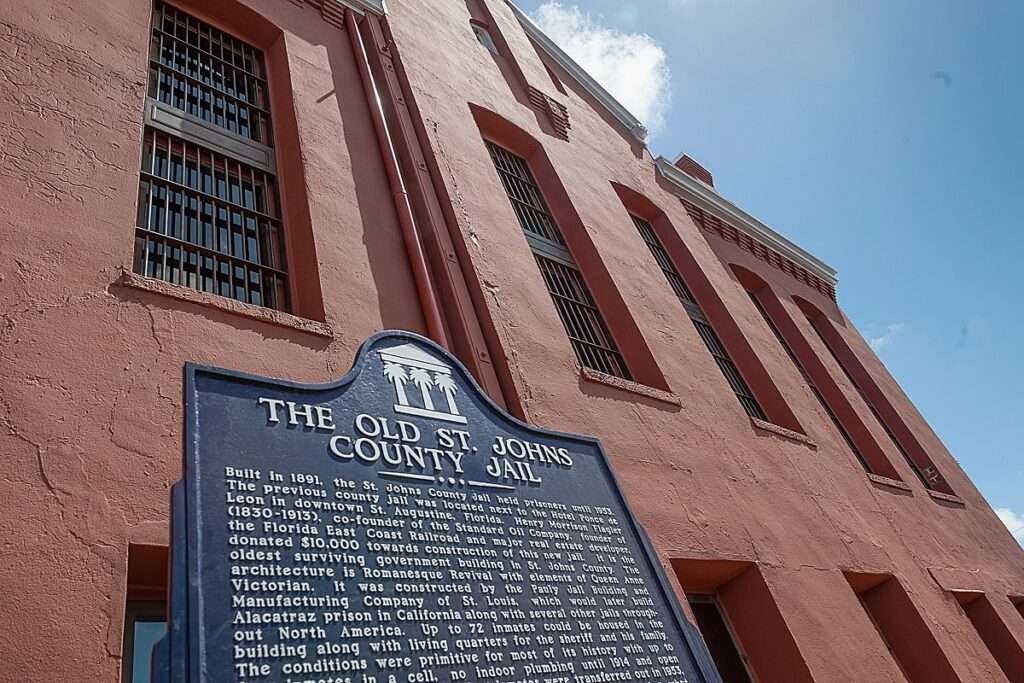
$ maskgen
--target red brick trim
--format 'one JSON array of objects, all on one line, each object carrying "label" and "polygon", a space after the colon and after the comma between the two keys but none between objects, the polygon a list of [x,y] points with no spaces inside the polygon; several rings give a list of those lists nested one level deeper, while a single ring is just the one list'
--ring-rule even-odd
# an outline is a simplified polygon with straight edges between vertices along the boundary
[{"label": "red brick trim", "polygon": [[580,371],[583,378],[590,381],[633,393],[657,400],[674,406],[681,407],[682,403],[680,398],[675,394],[629,380],[599,372],[585,367],[580,367]]},{"label": "red brick trim", "polygon": [[902,481],[881,475],[868,472],[867,475],[868,479],[878,484],[903,491],[912,492],[913,490],[909,485]]},{"label": "red brick trim", "polygon": [[262,307],[195,290],[179,285],[129,272],[123,272],[113,285],[135,289],[226,312],[270,324],[333,340],[334,334],[331,326],[325,323]]},{"label": "red brick trim", "polygon": [[680,199],[691,218],[702,230],[716,235],[723,240],[731,242],[772,266],[836,301],[835,287],[785,256],[752,237],[747,233],[734,227],[685,199]]},{"label": "red brick trim", "polygon": [[767,421],[754,418],[750,418],[751,423],[755,429],[770,433],[776,436],[805,445],[813,450],[818,450],[818,443],[805,435],[796,432]]}]

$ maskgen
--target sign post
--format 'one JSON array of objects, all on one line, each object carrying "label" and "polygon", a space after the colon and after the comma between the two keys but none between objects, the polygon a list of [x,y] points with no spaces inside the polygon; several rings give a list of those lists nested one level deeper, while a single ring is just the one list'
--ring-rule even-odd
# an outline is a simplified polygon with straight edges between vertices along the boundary
[{"label": "sign post", "polygon": [[490,402],[457,359],[427,339],[405,332],[383,332],[367,340],[348,376],[331,385],[309,386],[192,365],[186,367],[186,444],[184,477],[172,494],[171,586],[167,637],[154,649],[154,680],[163,683],[271,682],[276,683],[608,683],[613,682],[718,683],[719,678],[695,630],[684,619],[640,527],[629,512],[597,439],[541,430],[518,421]]}]

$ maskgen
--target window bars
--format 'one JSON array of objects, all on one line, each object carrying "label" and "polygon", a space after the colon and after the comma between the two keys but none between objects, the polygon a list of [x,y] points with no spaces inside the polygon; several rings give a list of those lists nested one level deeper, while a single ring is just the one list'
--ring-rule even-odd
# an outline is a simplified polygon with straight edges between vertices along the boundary
[{"label": "window bars", "polygon": [[872,470],[863,455],[854,443],[852,438],[835,413],[828,404],[823,395],[778,328],[757,296],[753,292],[748,292],[750,298],[772,332],[803,378],[806,384],[818,401],[854,455],[865,470],[871,472]]},{"label": "window bars", "polygon": [[262,52],[167,4],[157,2],[154,7],[149,90],[150,100],[175,109],[183,125],[167,127],[147,118],[143,142],[133,270],[138,274],[243,302],[280,310],[290,309],[284,247],[284,231],[276,176],[268,169],[254,165],[248,157],[231,154],[232,144],[213,144],[210,132],[191,134],[205,124],[226,131],[227,143],[270,145],[272,133]]},{"label": "window bars", "polygon": [[526,160],[488,141],[487,147],[534,256],[578,360],[583,366],[606,374],[631,379],[629,371],[593,298],[537,185]]},{"label": "window bars", "polygon": [[852,375],[846,365],[840,358],[819,328],[815,321],[808,317],[808,321],[820,340],[850,383],[867,406],[890,440],[926,488],[932,490],[941,492],[950,491],[950,487],[936,467],[930,463],[919,465],[910,455],[888,423],[879,412],[872,401]]},{"label": "window bars", "polygon": [[264,62],[261,51],[167,4],[157,2],[154,9],[150,62],[149,96],[157,100],[244,138],[271,146],[271,124]]},{"label": "window bars", "polygon": [[686,284],[678,270],[661,243],[653,227],[648,221],[631,214],[631,217],[643,240],[650,250],[672,289],[688,314],[700,337],[711,354],[730,387],[748,416],[762,420],[768,419],[731,357]]}]

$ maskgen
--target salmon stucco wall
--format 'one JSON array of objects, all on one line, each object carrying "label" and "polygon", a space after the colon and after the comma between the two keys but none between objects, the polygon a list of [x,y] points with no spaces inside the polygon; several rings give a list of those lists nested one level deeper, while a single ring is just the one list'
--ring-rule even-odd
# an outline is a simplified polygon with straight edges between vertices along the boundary
[{"label": "salmon stucco wall", "polygon": [[[443,203],[457,262],[477,309],[510,409],[545,427],[601,438],[630,504],[683,592],[707,567],[727,560],[757,569],[729,591],[772,601],[809,676],[816,681],[900,681],[902,675],[846,578],[848,572],[896,576],[961,682],[1007,680],[950,590],[978,590],[1007,604],[997,610],[1016,639],[1024,644],[1024,621],[1005,596],[1024,596],[1024,554],[849,321],[830,299],[699,229],[656,168],[649,151],[573,77],[529,40],[509,6],[500,0],[389,0],[387,17],[360,19],[370,51],[386,47],[396,62],[424,153],[424,176]],[[177,5],[260,46],[270,58],[278,166],[286,171],[288,221],[306,234],[290,274],[301,300],[295,314],[270,312],[131,275],[152,4],[139,0],[10,0],[0,4],[0,479],[0,681],[113,681],[119,677],[129,544],[166,544],[169,485],[181,476],[182,364],[190,361],[306,382],[325,382],[345,373],[361,340],[385,327],[424,332],[424,323],[373,126],[347,35],[311,7],[284,0],[197,0]],[[905,487],[872,481],[848,450],[729,267],[735,263],[765,279],[869,424],[872,417],[815,337],[793,297],[805,298],[827,314],[949,481],[956,499],[931,497],[893,448],[886,450]],[[483,141],[488,119],[517,130],[548,165],[548,198],[561,215],[574,215],[576,255],[599,301],[615,303],[612,332],[627,356],[646,364],[638,382],[613,382],[581,371]],[[616,186],[627,188],[658,208],[707,283],[701,303],[742,334],[794,425],[756,424],[745,414],[633,225]],[[531,102],[531,87],[564,107],[571,126],[566,136]],[[495,55],[478,43],[469,22],[486,18],[502,49]],[[876,423],[871,432],[882,443],[887,437]]]}]

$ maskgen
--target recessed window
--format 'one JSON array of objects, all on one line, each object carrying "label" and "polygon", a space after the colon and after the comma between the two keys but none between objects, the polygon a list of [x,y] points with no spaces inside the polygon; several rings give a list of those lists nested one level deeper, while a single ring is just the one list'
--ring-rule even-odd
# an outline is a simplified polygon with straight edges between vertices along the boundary
[{"label": "recessed window", "polygon": [[659,239],[652,225],[647,221],[633,214],[630,214],[635,225],[673,291],[687,313],[702,340],[743,408],[750,417],[762,420],[768,419],[715,330],[712,326]]},{"label": "recessed window", "polygon": [[960,680],[928,625],[899,581],[894,576],[873,574],[843,573],[867,614],[894,659],[910,683],[935,683],[939,681],[956,681]]},{"label": "recessed window", "polygon": [[602,373],[628,379],[632,379],[624,360],[593,297],[537,184],[526,160],[487,140],[487,147],[543,277],[546,286],[569,338],[578,360],[583,366]]},{"label": "recessed window", "polygon": [[487,27],[485,25],[471,20],[471,27],[479,43],[493,53],[498,55],[498,50],[494,41]]},{"label": "recessed window", "polygon": [[677,558],[672,560],[671,566],[684,592],[698,630],[724,683],[749,683],[759,681],[784,681],[788,683],[814,683],[807,664],[760,569],[755,563],[731,560],[701,560]]},{"label": "recessed window", "polygon": [[151,656],[154,647],[167,631],[165,602],[159,601],[128,601],[126,608],[123,652],[122,679],[123,683],[151,683]]},{"label": "recessed window", "polygon": [[1024,651],[1005,621],[988,597],[981,592],[961,591],[953,591],[954,596],[961,605],[981,639],[1010,681],[1024,681]]},{"label": "recessed window", "polygon": [[805,383],[826,413],[854,456],[866,471],[871,473],[872,469],[854,442],[850,435],[828,403],[820,390],[776,325],[756,294],[748,292],[753,303],[780,344],[799,372]]},{"label": "recessed window", "polygon": [[171,6],[160,2],[154,5],[150,54],[149,90],[146,105],[134,263],[136,273],[200,291],[278,310],[290,310],[284,247],[284,230],[273,151],[272,126],[263,52]]},{"label": "recessed window", "polygon": [[[808,314],[807,319],[822,343],[849,382],[867,406],[892,443],[926,488],[943,493],[952,494],[952,490],[939,471],[930,461],[921,462],[911,456],[903,440],[898,437],[889,421],[882,414],[877,407],[877,403],[868,392],[869,388],[855,378],[850,364],[840,357],[830,338],[833,334],[826,334],[823,328],[830,325],[823,314],[813,317]],[[882,393],[875,387],[870,387],[871,393],[878,397]]]},{"label": "recessed window", "polygon": [[719,604],[715,597],[710,595],[686,595],[699,629],[723,683],[751,683],[752,679],[748,671],[746,662],[737,644],[736,639],[723,614]]}]

